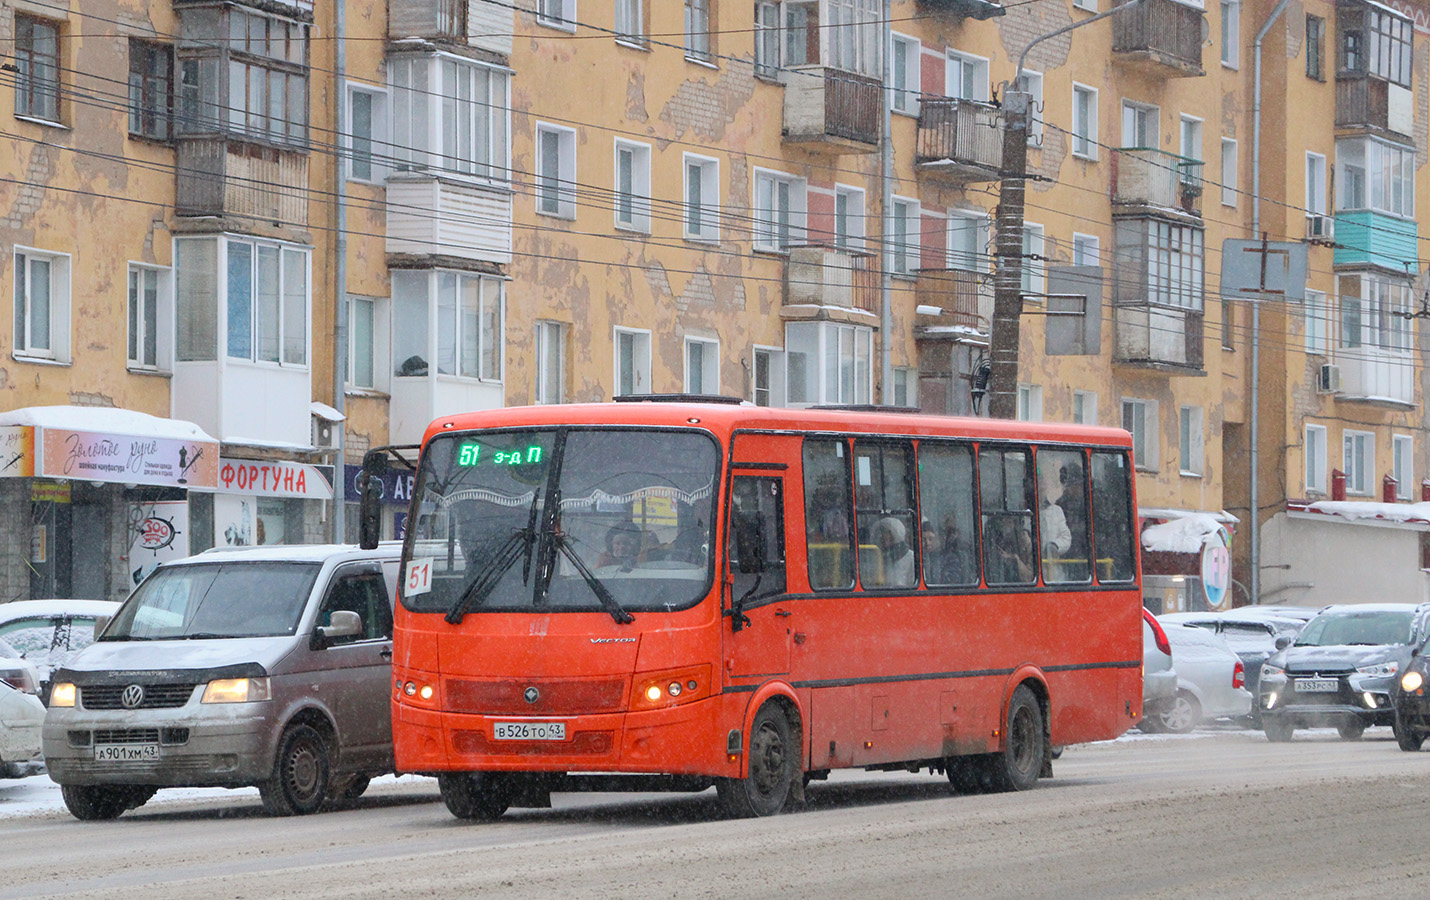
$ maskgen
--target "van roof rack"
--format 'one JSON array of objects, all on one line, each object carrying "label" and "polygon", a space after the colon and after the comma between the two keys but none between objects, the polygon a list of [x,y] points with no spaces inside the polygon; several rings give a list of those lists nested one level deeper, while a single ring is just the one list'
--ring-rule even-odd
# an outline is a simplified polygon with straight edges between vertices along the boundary
[{"label": "van roof rack", "polygon": [[919,407],[893,405],[871,404],[836,404],[834,405],[820,405],[811,407],[811,409],[826,411],[865,412],[911,414],[921,414],[923,410]]},{"label": "van roof rack", "polygon": [[631,394],[617,395],[612,399],[616,402],[658,402],[681,403],[702,403],[728,405],[738,405],[745,402],[743,398],[721,395],[684,393],[658,393],[654,394]]}]

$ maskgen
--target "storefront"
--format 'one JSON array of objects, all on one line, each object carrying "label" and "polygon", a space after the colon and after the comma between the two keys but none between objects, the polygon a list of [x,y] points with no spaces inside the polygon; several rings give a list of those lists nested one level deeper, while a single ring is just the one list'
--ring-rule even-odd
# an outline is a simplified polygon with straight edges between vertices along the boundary
[{"label": "storefront", "polygon": [[1310,503],[1288,502],[1286,509],[1271,517],[1262,528],[1261,552],[1262,556],[1261,603],[1317,607],[1334,603],[1430,601],[1430,502],[1410,503],[1330,500]]},{"label": "storefront", "polygon": [[259,545],[323,543],[327,540],[329,505],[333,497],[332,467],[281,459],[244,458],[223,456],[218,461],[217,490],[201,526],[211,546],[226,547]]},{"label": "storefront", "polygon": [[192,536],[188,503],[191,496],[206,496],[217,487],[219,444],[194,424],[121,409],[81,407],[35,407],[0,413],[0,532],[11,538],[0,545],[0,601],[57,597],[121,600],[158,562],[189,555]]},{"label": "storefront", "polygon": [[1231,542],[1237,518],[1228,513],[1159,508],[1140,508],[1144,605],[1155,614],[1195,611],[1221,611],[1233,607],[1235,582],[1232,576]]},{"label": "storefront", "polygon": [[[381,538],[401,540],[404,536],[409,503],[415,480],[415,472],[394,466],[383,473],[381,507],[382,513]],[[349,464],[345,466],[345,497],[352,501],[347,503],[345,519],[349,542],[356,542],[359,522],[359,504],[357,500],[361,495],[357,486],[357,479],[363,467]]]}]

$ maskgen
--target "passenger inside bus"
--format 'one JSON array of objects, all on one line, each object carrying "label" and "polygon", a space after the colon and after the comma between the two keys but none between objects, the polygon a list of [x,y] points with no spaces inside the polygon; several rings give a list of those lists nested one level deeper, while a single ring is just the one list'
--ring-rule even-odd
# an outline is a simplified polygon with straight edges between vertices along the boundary
[{"label": "passenger inside bus", "polygon": [[879,580],[876,585],[885,587],[908,586],[915,584],[915,555],[907,540],[907,530],[900,520],[891,516],[878,520],[872,532],[882,558]]},{"label": "passenger inside bus", "polygon": [[921,530],[922,536],[925,583],[932,585],[968,584],[976,580],[970,547],[960,537],[954,517],[949,516],[944,529],[940,531],[932,521],[924,520]]},{"label": "passenger inside bus", "polygon": [[609,529],[605,539],[606,550],[597,560],[597,568],[616,566],[622,571],[629,572],[639,564],[643,541],[642,531],[632,523],[621,523]]},{"label": "passenger inside bus", "polygon": [[1030,583],[1035,580],[1033,545],[1029,520],[1019,515],[990,516],[985,528],[987,579],[989,584],[1009,584]]}]

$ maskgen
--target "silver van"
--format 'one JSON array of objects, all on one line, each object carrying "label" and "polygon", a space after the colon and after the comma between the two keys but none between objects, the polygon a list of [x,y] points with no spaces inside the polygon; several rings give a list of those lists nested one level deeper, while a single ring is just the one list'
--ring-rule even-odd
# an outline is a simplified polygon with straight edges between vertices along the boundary
[{"label": "silver van", "polygon": [[72,814],[82,820],[111,819],[148,801],[160,787],[258,786],[265,810],[274,815],[312,814],[329,802],[359,797],[372,777],[394,771],[390,710],[392,612],[401,544],[392,541],[370,551],[347,545],[262,547],[214,550],[161,566],[133,591],[93,644],[55,672],[43,732],[45,763]]}]

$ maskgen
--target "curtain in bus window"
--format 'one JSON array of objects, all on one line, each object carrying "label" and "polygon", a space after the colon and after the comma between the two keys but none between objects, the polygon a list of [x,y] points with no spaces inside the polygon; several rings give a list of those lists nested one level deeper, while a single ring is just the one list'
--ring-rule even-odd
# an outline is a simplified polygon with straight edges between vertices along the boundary
[{"label": "curtain in bus window", "polygon": [[1027,449],[984,449],[980,451],[979,472],[985,578],[989,584],[1031,584],[1037,580],[1037,564],[1033,534],[1034,497],[1031,461]]},{"label": "curtain in bus window", "polygon": [[1134,538],[1131,499],[1131,468],[1125,452],[1093,452],[1092,457],[1092,497],[1095,567],[1099,582],[1124,582],[1133,580],[1135,573]]},{"label": "curtain in bus window", "polygon": [[910,462],[911,446],[906,442],[891,443],[860,441],[855,443],[854,466],[859,573],[863,587],[908,587],[916,584],[915,515]]},{"label": "curtain in bus window", "polygon": [[922,518],[920,530],[925,584],[930,585],[977,585],[978,579],[976,548],[977,538],[972,449],[967,445],[922,441],[919,448],[919,487]]},{"label": "curtain in bus window", "polygon": [[1083,583],[1090,580],[1087,488],[1084,454],[1079,451],[1039,449],[1037,455],[1039,518],[1039,541],[1045,583]]},{"label": "curtain in bus window", "polygon": [[809,578],[811,588],[851,588],[854,580],[852,513],[852,493],[847,448],[844,442],[836,440],[807,440],[803,449],[805,508]]}]

